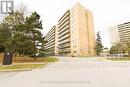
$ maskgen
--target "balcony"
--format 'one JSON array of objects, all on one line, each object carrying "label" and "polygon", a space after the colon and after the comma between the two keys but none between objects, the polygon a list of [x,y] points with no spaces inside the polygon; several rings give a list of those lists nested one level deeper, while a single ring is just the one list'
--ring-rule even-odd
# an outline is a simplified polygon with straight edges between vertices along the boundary
[{"label": "balcony", "polygon": [[45,36],[45,40],[49,40],[53,37],[55,37],[55,33],[51,34],[50,36],[46,37]]},{"label": "balcony", "polygon": [[45,44],[46,47],[50,47],[50,46],[55,44],[55,42],[53,42],[49,44]]},{"label": "balcony", "polygon": [[66,26],[60,30],[58,34],[60,35],[60,34],[64,32],[71,27],[69,26],[71,25],[68,25]]},{"label": "balcony", "polygon": [[60,42],[68,38],[70,38],[70,34],[66,34],[66,35],[60,38],[59,41]]},{"label": "balcony", "polygon": [[46,45],[50,44],[55,42],[55,39],[51,39],[53,40],[47,42]]},{"label": "balcony", "polygon": [[66,31],[59,35],[59,39],[70,33],[70,30],[66,30]]},{"label": "balcony", "polygon": [[49,38],[51,34],[52,35],[55,35],[55,30],[52,31],[46,34],[45,39]]},{"label": "balcony", "polygon": [[62,53],[70,52],[71,51],[70,48],[65,48],[67,49],[60,49],[59,52]]},{"label": "balcony", "polygon": [[55,47],[54,45],[50,46],[45,46],[44,45],[45,49],[49,49]]},{"label": "balcony", "polygon": [[70,43],[66,43],[68,44],[61,45],[60,44],[59,49],[70,48]]},{"label": "balcony", "polygon": [[63,21],[58,24],[58,27],[60,27],[68,21],[70,20],[70,19],[69,15],[68,17],[66,17]]},{"label": "balcony", "polygon": [[70,25],[70,21],[65,22],[62,26],[59,27],[58,25],[59,31],[61,30],[68,25]]},{"label": "balcony", "polygon": [[70,12],[68,10],[60,19],[58,22],[59,23],[64,20],[64,18],[70,15]]},{"label": "balcony", "polygon": [[46,48],[49,48],[55,46],[55,42],[45,45]]},{"label": "balcony", "polygon": [[46,47],[46,49],[55,49],[55,45],[51,45],[53,46]]},{"label": "balcony", "polygon": [[59,45],[64,44],[70,42],[70,38],[67,39],[60,42],[59,41]]}]

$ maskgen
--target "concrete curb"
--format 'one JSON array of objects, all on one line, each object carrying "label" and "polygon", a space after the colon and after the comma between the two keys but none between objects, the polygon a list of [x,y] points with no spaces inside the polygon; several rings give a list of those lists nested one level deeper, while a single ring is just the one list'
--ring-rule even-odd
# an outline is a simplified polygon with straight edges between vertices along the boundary
[{"label": "concrete curb", "polygon": [[26,69],[16,69],[10,70],[12,69],[6,70],[4,70],[0,71],[0,74],[12,72],[16,72],[27,71],[31,71],[33,69],[28,69],[30,68]]}]

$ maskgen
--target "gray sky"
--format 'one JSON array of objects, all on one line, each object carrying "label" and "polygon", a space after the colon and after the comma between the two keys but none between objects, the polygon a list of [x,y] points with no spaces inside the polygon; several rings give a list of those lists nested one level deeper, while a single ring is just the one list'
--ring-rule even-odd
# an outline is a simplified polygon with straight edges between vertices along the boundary
[{"label": "gray sky", "polygon": [[110,43],[108,31],[108,27],[114,26],[114,25],[129,21],[130,19],[130,0],[14,0],[15,4],[17,6],[22,3],[22,4],[26,5],[29,11],[37,11],[41,16],[42,21],[43,19],[43,25],[44,29],[43,31],[44,35],[50,30],[52,26],[56,24],[58,20],[64,13],[67,9],[71,9],[74,4],[76,4],[76,2],[78,2],[83,5],[87,10],[87,8],[90,9],[93,13],[94,18],[95,34],[97,31],[101,31],[101,35],[103,43],[105,47],[110,47]]}]

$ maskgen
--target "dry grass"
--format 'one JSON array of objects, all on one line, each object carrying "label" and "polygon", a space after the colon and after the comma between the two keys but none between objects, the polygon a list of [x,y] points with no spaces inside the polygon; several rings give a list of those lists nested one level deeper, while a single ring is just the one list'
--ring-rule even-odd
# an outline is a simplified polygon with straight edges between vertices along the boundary
[{"label": "dry grass", "polygon": [[13,71],[11,70],[16,70],[29,69],[33,69],[45,66],[47,64],[37,64],[33,63],[35,64],[16,64],[9,66],[0,66],[0,71],[10,70]]},{"label": "dry grass", "polygon": [[[15,57],[13,57],[13,63],[29,63],[42,62],[55,62],[59,60],[56,58],[44,57],[46,58],[41,57],[36,59],[36,60],[35,62],[34,58],[30,57],[25,56],[27,57],[18,56],[18,55]],[[0,54],[0,65],[2,63],[4,55],[2,54]]]}]

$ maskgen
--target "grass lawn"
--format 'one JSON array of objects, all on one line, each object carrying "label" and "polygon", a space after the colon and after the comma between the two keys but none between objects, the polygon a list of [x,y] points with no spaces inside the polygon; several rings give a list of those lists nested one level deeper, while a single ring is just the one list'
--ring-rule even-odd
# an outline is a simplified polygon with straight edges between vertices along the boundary
[{"label": "grass lawn", "polygon": [[34,59],[34,58],[26,56],[27,57],[18,56],[18,55],[15,57],[13,57],[13,61],[12,65],[7,66],[6,64],[6,66],[2,66],[3,56],[5,55],[1,54],[0,55],[0,71],[8,71],[23,70],[34,69],[39,67],[43,67],[49,63],[52,62],[60,61],[59,60],[58,58],[46,57],[40,57],[35,60]]},{"label": "grass lawn", "polygon": [[48,63],[43,63],[45,64],[16,64],[7,66],[6,64],[6,66],[2,66],[1,64],[0,69],[0,71],[5,71],[18,70],[25,70],[30,69],[28,70],[33,69],[41,67],[43,67]]},{"label": "grass lawn", "polygon": [[[59,60],[57,58],[47,57],[37,57],[37,59],[35,61],[34,58],[26,56],[27,57],[23,57],[18,55],[15,57],[13,57],[13,63],[30,63],[43,62],[55,62]],[[1,54],[0,55],[0,64],[1,64],[3,60],[3,56],[5,55]]]}]

